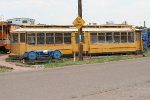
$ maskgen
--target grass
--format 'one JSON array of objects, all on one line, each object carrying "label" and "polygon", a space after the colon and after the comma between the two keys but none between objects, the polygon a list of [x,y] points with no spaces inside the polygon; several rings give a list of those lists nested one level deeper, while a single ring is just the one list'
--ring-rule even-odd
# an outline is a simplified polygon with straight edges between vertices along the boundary
[{"label": "grass", "polygon": [[2,51],[0,51],[0,54],[7,54]]},{"label": "grass", "polygon": [[[73,59],[74,58],[63,58],[60,60],[55,62],[51,62],[50,60],[50,62],[42,63],[36,63],[32,64],[32,63],[28,65],[25,65],[25,66],[37,68],[52,68],[61,67],[75,65],[91,64],[98,63],[102,63],[114,61],[125,60],[130,59],[134,59],[143,57],[141,54],[140,56],[134,55],[111,55],[109,56],[103,56],[88,58],[84,58],[84,60],[82,61],[78,61],[77,59],[75,63]],[[144,51],[144,55],[146,56],[150,56],[150,48],[145,50]],[[19,60],[15,58],[9,58],[5,60],[10,61],[14,62],[15,60],[15,62]]]},{"label": "grass", "polygon": [[4,59],[8,62],[15,62],[20,60],[20,58],[18,57],[11,57]]},{"label": "grass", "polygon": [[145,81],[149,83],[150,83],[150,79],[149,81]]},{"label": "grass", "polygon": [[59,61],[55,62],[51,62],[40,64],[37,65],[40,66],[40,65],[45,68],[50,68],[61,67],[75,65],[91,64],[97,63],[101,63],[115,61],[123,60],[130,59],[139,58],[142,56],[127,55],[121,56],[123,55],[118,55],[120,56],[104,56],[92,58],[90,59],[91,58],[86,58],[82,61],[78,61],[78,59],[75,63],[73,60],[74,59],[63,59]]},{"label": "grass", "polygon": [[14,69],[10,68],[4,66],[0,66],[0,73],[5,72],[10,72]]},{"label": "grass", "polygon": [[144,50],[144,55],[146,56],[150,56],[150,48]]}]

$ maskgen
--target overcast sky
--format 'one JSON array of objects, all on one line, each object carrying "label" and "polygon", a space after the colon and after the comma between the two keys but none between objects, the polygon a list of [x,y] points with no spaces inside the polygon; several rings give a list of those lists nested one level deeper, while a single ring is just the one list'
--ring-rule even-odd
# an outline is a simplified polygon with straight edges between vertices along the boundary
[{"label": "overcast sky", "polygon": [[[0,16],[4,17],[4,19],[17,18],[23,17],[32,18],[36,20],[36,23],[49,24],[72,24],[73,20],[77,17],[77,4],[78,0],[0,0]],[[113,21],[116,23],[121,23],[126,20],[129,24],[138,25],[143,25],[144,20],[147,20],[146,24],[150,26],[150,0],[82,0],[83,6],[83,19],[85,20],[86,24],[90,23],[94,23],[103,24],[107,21]]]}]

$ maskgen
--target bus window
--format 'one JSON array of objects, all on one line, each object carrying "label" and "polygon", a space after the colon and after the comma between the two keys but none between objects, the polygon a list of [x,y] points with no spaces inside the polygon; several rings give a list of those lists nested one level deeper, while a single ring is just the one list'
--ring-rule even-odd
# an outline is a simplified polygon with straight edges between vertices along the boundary
[{"label": "bus window", "polygon": [[37,44],[45,44],[45,34],[43,33],[37,33]]},{"label": "bus window", "polygon": [[81,36],[81,42],[84,43],[85,43],[85,35],[82,31]]},{"label": "bus window", "polygon": [[106,43],[112,43],[113,41],[112,37],[112,33],[111,32],[107,32],[109,33],[106,33]]},{"label": "bus window", "polygon": [[97,33],[90,33],[90,43],[97,43]]},{"label": "bus window", "polygon": [[64,33],[64,43],[67,44],[71,44],[71,33]]},{"label": "bus window", "polygon": [[63,34],[61,33],[55,33],[55,43],[58,44],[63,44]]},{"label": "bus window", "polygon": [[23,20],[22,23],[28,23],[28,21],[27,20]]},{"label": "bus window", "polygon": [[25,34],[24,33],[20,33],[20,43],[24,43],[25,41]]},{"label": "bus window", "polygon": [[2,32],[2,27],[0,25],[0,32]]},{"label": "bus window", "polygon": [[105,33],[98,33],[98,43],[105,43]]},{"label": "bus window", "polygon": [[121,32],[121,43],[126,43],[127,41],[127,32]]},{"label": "bus window", "polygon": [[118,32],[114,32],[114,43],[120,43],[120,33]]},{"label": "bus window", "polygon": [[30,33],[32,34],[28,34],[28,38],[27,43],[31,45],[35,45],[35,33]]},{"label": "bus window", "polygon": [[134,33],[132,32],[128,32],[128,42],[130,43],[134,42]]},{"label": "bus window", "polygon": [[11,38],[12,42],[13,43],[18,43],[18,33],[14,33],[13,35],[12,33],[12,40]]},{"label": "bus window", "polygon": [[46,33],[46,44],[54,44],[54,33]]}]

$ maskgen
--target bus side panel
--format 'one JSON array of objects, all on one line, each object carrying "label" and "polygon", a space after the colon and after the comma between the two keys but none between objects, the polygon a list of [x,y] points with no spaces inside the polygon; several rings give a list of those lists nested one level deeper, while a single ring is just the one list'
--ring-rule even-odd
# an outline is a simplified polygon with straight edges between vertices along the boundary
[{"label": "bus side panel", "polygon": [[25,43],[20,43],[19,48],[20,50],[19,55],[23,55],[26,50],[27,50],[26,45]]},{"label": "bus side panel", "polygon": [[20,53],[20,47],[19,43],[14,43],[12,44],[11,45],[11,49],[10,50],[12,55],[15,54],[15,55],[19,55]]},{"label": "bus side panel", "polygon": [[117,43],[119,44],[90,44],[89,54],[90,53],[106,53],[111,52],[109,53],[118,52],[123,52],[136,51],[137,50],[136,45],[135,43],[129,43],[123,44],[119,43],[121,44]]},{"label": "bus side panel", "polygon": [[[62,54],[72,54],[72,45],[65,45],[65,44],[54,44],[54,45],[27,45],[27,49],[29,52],[30,50],[60,50]],[[23,53],[23,52],[20,52]],[[22,50],[22,51],[24,51]]]}]

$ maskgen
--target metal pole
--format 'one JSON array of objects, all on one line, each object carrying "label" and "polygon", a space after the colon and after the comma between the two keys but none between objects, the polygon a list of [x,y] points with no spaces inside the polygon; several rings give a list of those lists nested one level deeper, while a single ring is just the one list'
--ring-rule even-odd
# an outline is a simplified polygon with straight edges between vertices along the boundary
[{"label": "metal pole", "polygon": [[125,25],[127,25],[126,19],[125,21]]},{"label": "metal pole", "polygon": [[146,21],[144,21],[144,29],[146,26]]},{"label": "metal pole", "polygon": [[[78,42],[79,48],[78,46],[79,52],[78,51],[79,60],[82,61],[83,59],[83,42],[82,44],[83,40],[82,27],[80,27],[82,28],[78,30],[78,32],[79,44]],[[82,19],[82,0],[78,0],[78,17],[79,15]]]}]

